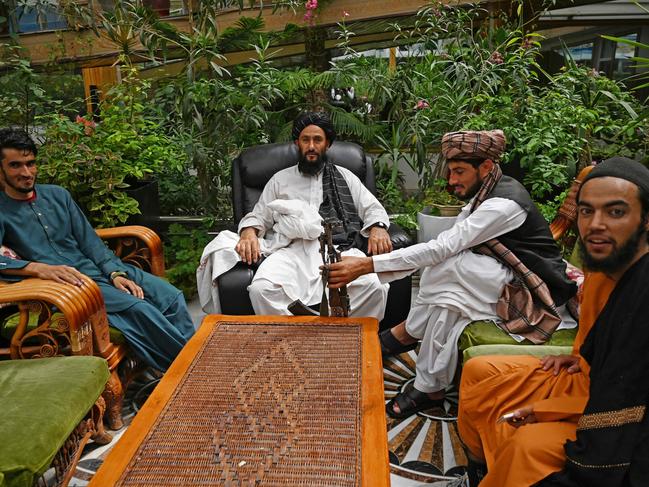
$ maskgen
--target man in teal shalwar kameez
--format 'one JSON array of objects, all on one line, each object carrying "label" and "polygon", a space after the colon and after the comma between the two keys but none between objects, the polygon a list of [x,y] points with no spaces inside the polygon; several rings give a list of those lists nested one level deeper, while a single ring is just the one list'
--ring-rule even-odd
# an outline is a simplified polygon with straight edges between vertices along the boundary
[{"label": "man in teal shalwar kameez", "polygon": [[95,232],[67,190],[58,186],[36,184],[36,145],[24,131],[0,130],[0,181],[4,186],[4,191],[0,192],[0,244],[8,246],[19,255],[19,260],[0,256],[0,280],[17,281],[27,277],[37,277],[74,285],[82,285],[81,273],[96,281],[102,292],[110,324],[121,331],[136,354],[148,364],[161,371],[165,371],[187,341],[195,332],[182,292],[160,279],[120,260],[109,250]]}]

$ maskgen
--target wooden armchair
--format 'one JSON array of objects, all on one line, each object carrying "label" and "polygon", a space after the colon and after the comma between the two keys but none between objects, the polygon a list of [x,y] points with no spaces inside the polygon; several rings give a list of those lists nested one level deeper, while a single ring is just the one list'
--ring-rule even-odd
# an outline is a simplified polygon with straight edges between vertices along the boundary
[{"label": "wooden armchair", "polygon": [[[34,278],[30,278],[17,283],[0,283],[0,304],[9,303],[19,312],[18,324],[12,334],[8,344],[0,342],[0,359],[7,358],[13,359],[36,358],[69,355],[94,355],[105,359],[111,373],[103,395],[106,402],[106,417],[108,425],[112,430],[122,428],[121,411],[125,388],[132,377],[137,364],[125,343],[112,343],[104,302],[99,287],[87,277],[82,288]],[[157,234],[148,228],[139,226],[125,226],[96,230],[98,234],[123,261],[158,276],[164,275],[164,259],[161,240]]]},{"label": "wooden armchair", "polygon": [[[568,232],[575,226],[577,215],[577,206],[576,197],[583,180],[590,172],[594,166],[587,166],[582,169],[574,180],[569,191],[556,216],[549,226],[553,237],[558,242],[563,242],[565,238],[569,237]],[[571,243],[574,245],[574,241]]]}]

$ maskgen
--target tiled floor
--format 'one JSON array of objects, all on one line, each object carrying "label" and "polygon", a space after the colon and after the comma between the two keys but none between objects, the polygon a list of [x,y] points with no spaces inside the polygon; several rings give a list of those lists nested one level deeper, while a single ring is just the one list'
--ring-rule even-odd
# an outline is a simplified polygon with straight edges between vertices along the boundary
[{"label": "tiled floor", "polygon": [[190,314],[193,320],[195,328],[199,326],[202,320],[206,315],[202,310],[197,296],[187,302]]}]

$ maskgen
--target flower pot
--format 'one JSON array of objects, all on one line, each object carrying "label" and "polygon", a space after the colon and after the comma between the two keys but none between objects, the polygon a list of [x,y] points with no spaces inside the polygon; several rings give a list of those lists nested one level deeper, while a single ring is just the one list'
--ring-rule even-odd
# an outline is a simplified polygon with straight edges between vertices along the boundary
[{"label": "flower pot", "polygon": [[449,229],[454,225],[456,218],[455,216],[450,217],[446,216],[438,216],[430,214],[430,208],[424,208],[423,212],[418,212],[417,216],[417,220],[419,228],[417,232],[417,238],[418,242],[426,242],[436,238],[442,232]]},{"label": "flower pot", "polygon": [[430,205],[434,207],[439,210],[440,216],[447,217],[453,217],[459,215],[460,212],[464,205],[457,205],[435,204]]}]

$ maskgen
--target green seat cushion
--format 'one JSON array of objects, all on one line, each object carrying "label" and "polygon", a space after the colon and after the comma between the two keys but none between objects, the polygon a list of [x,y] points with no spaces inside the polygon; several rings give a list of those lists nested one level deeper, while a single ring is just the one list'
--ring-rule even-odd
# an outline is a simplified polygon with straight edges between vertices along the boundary
[{"label": "green seat cushion", "polygon": [[[458,341],[458,346],[461,351],[467,350],[468,348],[480,345],[528,345],[535,346],[529,340],[525,340],[518,342],[494,323],[491,321],[476,321],[469,324],[462,333]],[[544,345],[555,346],[572,346],[577,332],[577,328],[555,331],[551,337]]]},{"label": "green seat cushion", "polygon": [[[0,324],[0,336],[6,340],[10,340],[18,325],[19,321],[19,313],[17,312],[5,318]],[[110,341],[115,344],[125,344],[125,339],[121,331],[113,327],[109,327],[109,333]],[[37,326],[38,322],[39,313],[32,311],[29,316],[29,320],[27,328],[27,331],[29,331]],[[62,316],[62,314],[56,311],[52,316],[52,322],[55,322],[57,318]]]},{"label": "green seat cushion", "polygon": [[110,341],[114,344],[118,345],[125,344],[126,342],[125,338],[122,332],[118,329],[111,326],[109,326],[109,335]]},{"label": "green seat cushion", "polygon": [[572,354],[572,346],[533,345],[520,345],[502,344],[500,345],[479,345],[470,347],[463,351],[463,364],[471,358],[484,355],[531,355],[536,356]]},{"label": "green seat cushion", "polygon": [[[19,321],[19,312],[15,312],[6,317],[0,324],[0,336],[6,340],[10,340],[14,333],[18,325]],[[29,319],[27,327],[27,331],[31,330],[37,326],[38,322],[39,312],[29,312]],[[60,315],[60,313],[55,313],[53,317],[58,314]]]},{"label": "green seat cushion", "polygon": [[51,357],[50,358],[0,361],[0,409],[4,418],[0,423],[0,487],[31,487],[35,478],[46,471],[55,455],[70,434],[91,408],[103,390],[110,374],[105,360],[89,356]]}]

